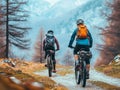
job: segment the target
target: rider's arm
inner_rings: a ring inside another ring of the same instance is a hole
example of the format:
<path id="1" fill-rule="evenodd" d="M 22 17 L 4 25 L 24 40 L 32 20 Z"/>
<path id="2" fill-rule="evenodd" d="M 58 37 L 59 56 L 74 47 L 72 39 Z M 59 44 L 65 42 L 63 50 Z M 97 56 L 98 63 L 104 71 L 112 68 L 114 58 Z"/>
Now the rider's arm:
<path id="1" fill-rule="evenodd" d="M 60 49 L 58 41 L 55 36 L 55 41 L 57 49 L 58 51 Z"/>
<path id="2" fill-rule="evenodd" d="M 72 34 L 69 44 L 69 46 L 72 46 L 73 43 L 76 35 L 77 29 L 75 30 L 74 31 Z"/>
<path id="3" fill-rule="evenodd" d="M 90 42 L 90 47 L 92 47 L 93 41 L 93 39 L 91 34 L 88 29 L 88 34 Z"/>

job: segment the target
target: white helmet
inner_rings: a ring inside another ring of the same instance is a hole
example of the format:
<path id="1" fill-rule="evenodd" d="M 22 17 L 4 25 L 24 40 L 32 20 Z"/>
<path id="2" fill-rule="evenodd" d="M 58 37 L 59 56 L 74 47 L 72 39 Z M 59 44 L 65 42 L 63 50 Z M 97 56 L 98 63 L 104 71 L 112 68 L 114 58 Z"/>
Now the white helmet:
<path id="1" fill-rule="evenodd" d="M 84 24 L 84 21 L 82 19 L 78 19 L 76 23 L 77 25 L 80 24 Z"/>

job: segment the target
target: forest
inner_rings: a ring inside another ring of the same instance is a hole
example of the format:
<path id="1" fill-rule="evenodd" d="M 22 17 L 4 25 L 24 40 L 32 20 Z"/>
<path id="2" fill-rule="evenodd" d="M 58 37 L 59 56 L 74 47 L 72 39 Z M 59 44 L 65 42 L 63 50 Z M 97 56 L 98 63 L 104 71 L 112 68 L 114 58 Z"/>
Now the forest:
<path id="1" fill-rule="evenodd" d="M 1 90 L 55 90 L 69 90 L 76 89 L 80 88 L 75 85 L 71 88 L 71 84 L 73 80 L 72 77 L 74 71 L 73 70 L 74 67 L 73 54 L 70 49 L 60 50 L 65 52 L 61 54 L 61 53 L 56 54 L 56 56 L 61 56 L 57 62 L 57 67 L 58 71 L 54 77 L 50 78 L 47 76 L 45 76 L 47 72 L 46 71 L 46 67 L 45 69 L 44 65 L 46 62 L 45 57 L 44 59 L 45 53 L 43 49 L 43 41 L 46 34 L 45 28 L 41 26 L 39 26 L 39 32 L 35 35 L 37 35 L 34 43 L 32 41 L 32 35 L 30 38 L 29 33 L 33 32 L 32 31 L 32 27 L 27 23 L 31 20 L 29 20 L 30 12 L 29 14 L 29 9 L 25 9 L 25 8 L 28 4 L 28 0 L 0 0 L 0 80 L 1 80 L 0 84 Z M 114 0 L 110 2 L 105 3 L 107 4 L 106 5 L 112 13 L 101 12 L 103 16 L 104 18 L 105 16 L 107 23 L 108 24 L 104 27 L 97 26 L 97 28 L 102 32 L 98 34 L 100 36 L 103 43 L 95 45 L 93 45 L 97 47 L 95 47 L 100 53 L 95 62 L 93 66 L 96 66 L 93 68 L 105 74 L 114 78 L 120 78 L 120 63 L 114 65 L 109 63 L 114 62 L 114 59 L 117 55 L 120 56 L 120 24 L 120 0 Z M 91 86 L 87 88 L 89 89 L 93 89 L 94 85 L 97 85 L 102 88 L 101 90 L 105 87 L 108 88 L 105 90 L 120 90 L 119 85 L 117 86 L 109 84 L 109 85 L 102 82 L 102 83 L 98 81 L 97 84 L 94 80 L 90 79 Z M 68 27 L 64 29 L 65 28 L 64 22 L 59 24 L 62 25 L 57 28 L 64 27 L 62 30 L 68 30 L 63 32 L 59 33 L 60 31 L 54 33 L 59 37 L 58 39 L 64 38 L 61 33 L 66 33 L 70 32 Z M 70 85 L 66 85 L 65 80 L 69 80 L 69 76 L 71 81 Z M 66 47 L 65 45 L 67 41 L 62 42 L 64 43 L 60 43 L 61 47 L 65 46 Z M 23 56 L 19 56 L 22 52 L 25 53 Z M 32 55 L 30 55 L 25 52 L 32 52 Z M 70 23 L 71 28 L 74 26 L 73 23 Z M 27 57 L 30 57 L 30 60 L 26 60 Z M 72 19 L 68 19 L 69 22 L 69 20 L 74 21 L 73 17 Z M 34 73 L 38 71 L 40 75 Z M 95 71 L 92 68 L 91 72 Z M 96 89 L 94 90 L 99 90 L 97 89 L 99 88 L 95 87 Z M 77 18 L 77 16 L 74 16 L 74 18 Z M 56 26 L 53 27 L 57 27 L 57 23 Z M 68 13 L 69 14 L 72 12 Z M 50 25 L 49 21 L 48 22 Z M 65 35 L 68 36 L 70 35 Z M 119 75 L 114 75 L 117 74 Z M 59 77 L 61 78 L 56 78 Z M 63 83 L 60 82 L 62 81 Z"/>

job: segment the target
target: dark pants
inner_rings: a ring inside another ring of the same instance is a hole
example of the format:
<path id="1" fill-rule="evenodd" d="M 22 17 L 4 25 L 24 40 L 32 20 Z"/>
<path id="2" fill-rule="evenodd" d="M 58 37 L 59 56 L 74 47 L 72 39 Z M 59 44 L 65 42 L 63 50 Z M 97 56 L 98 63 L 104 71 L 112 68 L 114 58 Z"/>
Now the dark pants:
<path id="1" fill-rule="evenodd" d="M 56 64 L 55 55 L 55 53 L 53 53 L 52 56 L 53 64 Z M 46 52 L 45 50 L 45 60 L 48 54 L 47 50 Z"/>
<path id="2" fill-rule="evenodd" d="M 74 49 L 74 55 L 76 55 L 79 50 L 84 49 L 86 51 L 90 51 L 89 46 L 81 45 L 76 45 Z M 86 64 L 90 64 L 90 59 L 88 58 L 86 58 Z"/>
<path id="3" fill-rule="evenodd" d="M 55 51 L 55 49 L 54 47 L 46 47 L 45 50 L 45 60 L 48 54 L 48 52 L 46 51 L 51 50 Z M 53 65 L 54 64 L 56 64 L 55 56 L 55 52 L 52 54 Z"/>

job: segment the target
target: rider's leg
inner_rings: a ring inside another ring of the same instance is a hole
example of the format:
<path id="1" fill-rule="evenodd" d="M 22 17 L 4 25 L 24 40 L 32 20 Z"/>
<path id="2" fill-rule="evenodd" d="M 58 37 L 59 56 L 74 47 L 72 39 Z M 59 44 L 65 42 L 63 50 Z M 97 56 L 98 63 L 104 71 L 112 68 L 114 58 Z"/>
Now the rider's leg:
<path id="1" fill-rule="evenodd" d="M 56 70 L 56 61 L 54 59 L 53 64 L 53 68 L 55 72 Z"/>
<path id="2" fill-rule="evenodd" d="M 88 56 L 86 59 L 86 70 L 87 74 L 86 72 L 87 76 L 86 74 L 87 77 L 85 78 L 89 79 L 89 75 L 90 67 L 90 58 Z M 85 46 L 85 51 L 90 51 L 89 47 L 87 46 Z"/>
<path id="3" fill-rule="evenodd" d="M 90 64 L 87 64 L 86 67 L 86 69 L 89 73 L 90 68 Z"/>
<path id="4" fill-rule="evenodd" d="M 89 73 L 90 67 L 90 59 L 88 57 L 86 60 L 86 71 L 88 71 Z"/>
<path id="5" fill-rule="evenodd" d="M 86 79 L 89 79 L 89 76 L 90 64 L 87 64 L 86 67 Z"/>
<path id="6" fill-rule="evenodd" d="M 77 53 L 80 49 L 80 45 L 76 45 L 74 49 L 74 55 L 75 63 L 78 64 L 79 64 L 78 59 L 78 54 Z"/>
<path id="7" fill-rule="evenodd" d="M 78 58 L 78 55 L 76 53 L 74 56 L 76 66 L 77 65 L 79 64 Z"/>
<path id="8" fill-rule="evenodd" d="M 78 55 L 76 53 L 74 56 L 75 61 L 79 60 L 78 59 Z"/>
<path id="9" fill-rule="evenodd" d="M 77 52 L 79 51 L 79 45 L 76 45 L 74 49 L 74 53 L 75 65 L 78 66 L 79 64 Z"/>
<path id="10" fill-rule="evenodd" d="M 88 71 L 90 70 L 90 59 L 92 58 L 92 53 L 91 52 L 89 53 L 89 56 L 87 57 L 87 59 L 86 59 L 86 69 Z M 90 50 L 89 50 L 90 51 Z"/>
<path id="11" fill-rule="evenodd" d="M 47 60 L 46 59 L 47 55 L 47 51 L 45 51 L 45 55 L 44 60 L 45 58 L 45 67 L 47 67 Z"/>
<path id="12" fill-rule="evenodd" d="M 46 59 L 47 53 L 45 50 L 45 54 L 44 58 Z"/>
<path id="13" fill-rule="evenodd" d="M 55 52 L 52 56 L 53 64 L 53 72 L 56 72 L 56 63 L 55 56 Z"/>
<path id="14" fill-rule="evenodd" d="M 89 75 L 90 65 L 90 60 L 88 58 L 86 61 L 86 79 L 89 79 Z"/>

